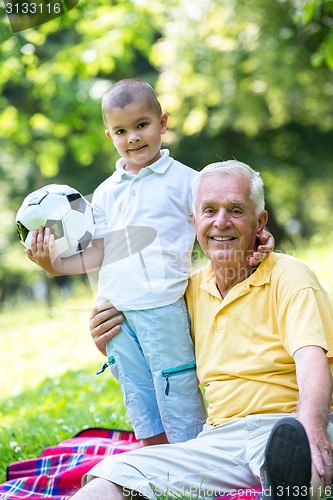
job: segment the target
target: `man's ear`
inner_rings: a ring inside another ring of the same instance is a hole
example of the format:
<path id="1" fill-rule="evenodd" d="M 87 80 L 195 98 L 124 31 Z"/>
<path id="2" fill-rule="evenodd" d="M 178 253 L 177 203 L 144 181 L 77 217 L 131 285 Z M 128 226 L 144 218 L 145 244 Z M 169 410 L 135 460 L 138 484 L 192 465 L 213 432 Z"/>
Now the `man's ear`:
<path id="1" fill-rule="evenodd" d="M 164 112 L 163 112 L 160 119 L 161 134 L 165 134 L 165 133 L 167 129 L 168 115 Z"/>
<path id="2" fill-rule="evenodd" d="M 110 132 L 107 128 L 105 131 L 106 138 L 107 136 L 109 140 L 110 139 L 113 143 L 113 140 Z"/>
<path id="3" fill-rule="evenodd" d="M 258 235 L 264 230 L 268 220 L 268 212 L 265 210 L 262 211 L 260 215 L 258 221 L 257 235 Z"/>

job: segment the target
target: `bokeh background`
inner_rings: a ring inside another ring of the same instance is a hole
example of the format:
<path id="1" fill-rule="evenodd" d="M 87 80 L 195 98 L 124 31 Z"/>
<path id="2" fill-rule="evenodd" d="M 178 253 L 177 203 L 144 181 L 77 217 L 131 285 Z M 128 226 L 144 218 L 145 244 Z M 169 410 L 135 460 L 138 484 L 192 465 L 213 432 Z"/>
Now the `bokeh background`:
<path id="1" fill-rule="evenodd" d="M 333 28 L 333 2 L 314 0 L 195 0 L 115 0 L 82 0 L 68 14 L 40 26 L 13 34 L 4 8 L 0 5 L 0 109 L 0 161 L 1 219 L 0 300 L 2 304 L 32 287 L 42 277 L 27 261 L 16 237 L 15 214 L 23 199 L 29 192 L 51 182 L 68 183 L 88 195 L 113 171 L 117 153 L 105 137 L 100 108 L 101 97 L 115 80 L 130 77 L 144 78 L 154 86 L 165 110 L 170 116 L 166 145 L 177 159 L 199 170 L 206 164 L 221 159 L 238 158 L 262 172 L 267 188 L 267 201 L 270 214 L 269 228 L 274 232 L 278 246 L 284 249 L 294 245 L 331 244 L 333 231 Z"/>

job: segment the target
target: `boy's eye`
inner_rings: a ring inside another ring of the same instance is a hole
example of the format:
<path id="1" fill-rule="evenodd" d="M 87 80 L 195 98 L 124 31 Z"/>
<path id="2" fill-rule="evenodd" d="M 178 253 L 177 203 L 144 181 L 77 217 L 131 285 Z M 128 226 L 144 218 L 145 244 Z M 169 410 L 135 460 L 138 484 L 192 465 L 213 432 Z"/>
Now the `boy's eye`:
<path id="1" fill-rule="evenodd" d="M 125 130 L 124 129 L 120 129 L 116 131 L 116 135 L 121 135 L 125 133 Z"/>
<path id="2" fill-rule="evenodd" d="M 149 124 L 145 122 L 143 122 L 139 124 L 138 127 L 139 128 L 144 128 Z"/>

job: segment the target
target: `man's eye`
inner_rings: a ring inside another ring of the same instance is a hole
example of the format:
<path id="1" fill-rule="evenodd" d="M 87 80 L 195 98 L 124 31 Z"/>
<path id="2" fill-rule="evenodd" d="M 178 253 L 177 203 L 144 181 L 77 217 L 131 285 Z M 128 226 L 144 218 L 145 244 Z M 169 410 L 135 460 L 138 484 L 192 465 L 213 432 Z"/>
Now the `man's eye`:
<path id="1" fill-rule="evenodd" d="M 236 216 L 242 215 L 243 212 L 241 212 L 243 211 L 237 208 L 235 208 L 231 210 L 231 213 Z"/>
<path id="2" fill-rule="evenodd" d="M 208 215 L 212 215 L 214 213 L 214 209 L 210 208 L 206 208 L 204 211 L 205 214 Z"/>

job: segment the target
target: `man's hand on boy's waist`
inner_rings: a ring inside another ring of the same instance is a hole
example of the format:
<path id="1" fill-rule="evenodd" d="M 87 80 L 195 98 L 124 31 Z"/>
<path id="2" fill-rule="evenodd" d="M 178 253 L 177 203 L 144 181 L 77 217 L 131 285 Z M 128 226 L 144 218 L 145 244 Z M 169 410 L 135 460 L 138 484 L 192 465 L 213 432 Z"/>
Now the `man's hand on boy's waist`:
<path id="1" fill-rule="evenodd" d="M 90 318 L 90 331 L 94 342 L 96 346 L 102 354 L 106 355 L 106 343 L 121 331 L 121 324 L 125 319 L 122 313 L 117 310 L 108 300 L 102 304 L 96 305 L 93 309 Z"/>

